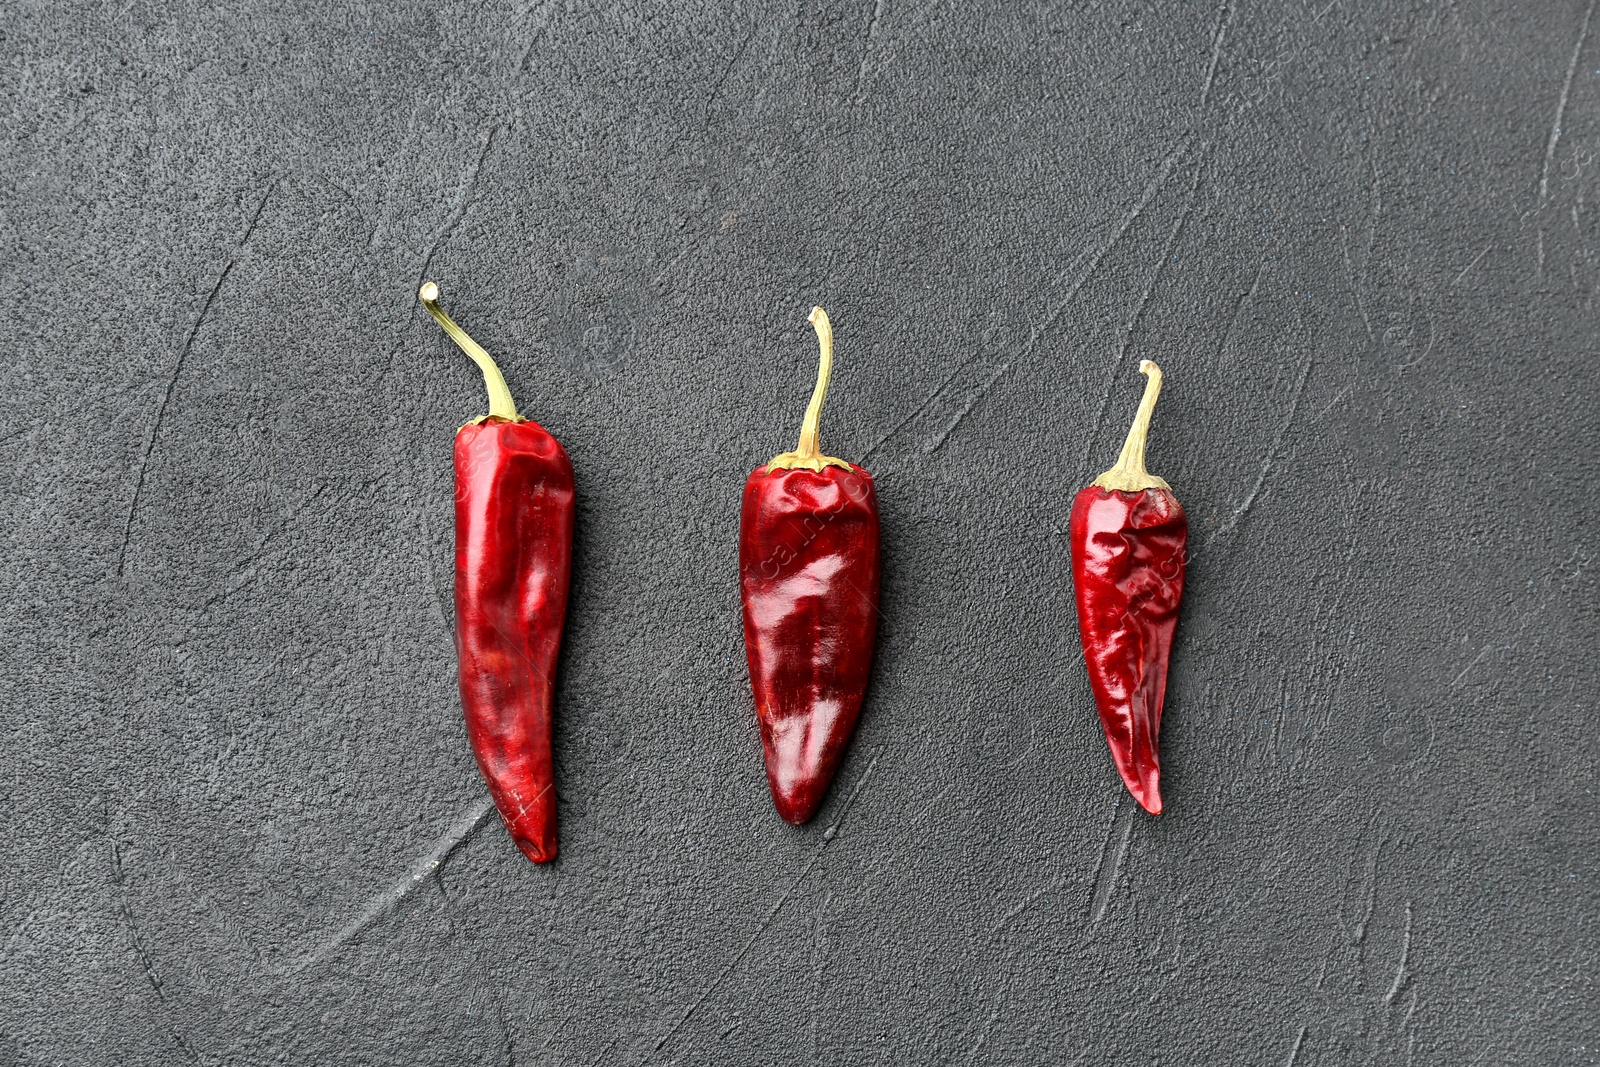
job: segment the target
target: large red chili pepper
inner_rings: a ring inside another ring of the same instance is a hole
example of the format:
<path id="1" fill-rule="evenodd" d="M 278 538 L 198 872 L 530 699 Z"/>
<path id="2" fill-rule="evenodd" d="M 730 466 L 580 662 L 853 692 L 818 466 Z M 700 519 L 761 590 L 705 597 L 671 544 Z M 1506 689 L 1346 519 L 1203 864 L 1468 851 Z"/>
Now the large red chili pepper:
<path id="1" fill-rule="evenodd" d="M 481 368 L 490 399 L 490 413 L 459 428 L 454 447 L 456 534 L 455 595 L 459 686 L 470 744 L 494 801 L 517 847 L 534 863 L 548 862 L 557 854 L 557 820 L 551 748 L 553 689 L 568 594 L 574 518 L 573 467 L 560 443 L 536 423 L 520 417 L 495 361 L 437 305 L 438 288 L 430 281 L 419 294 L 429 314 Z"/>
<path id="2" fill-rule="evenodd" d="M 1145 392 L 1116 465 L 1077 494 L 1071 514 L 1070 537 L 1080 634 L 1093 693 L 1117 769 L 1133 797 L 1152 814 L 1161 813 L 1158 738 L 1170 652 L 1184 585 L 1188 520 L 1167 482 L 1146 472 L 1145 449 L 1151 415 L 1161 388 L 1161 371 L 1148 359 L 1139 368 L 1147 377 Z"/>
<path id="3" fill-rule="evenodd" d="M 832 369 L 832 334 L 827 314 L 818 306 L 810 315 L 821 349 L 818 379 L 805 415 L 797 450 L 779 455 L 750 474 L 744 490 L 741 529 L 741 580 L 746 646 L 770 789 L 779 814 L 790 823 L 804 823 L 815 814 L 854 730 L 865 693 L 874 646 L 880 573 L 879 522 L 873 477 L 861 467 L 820 453 L 817 428 Z"/>

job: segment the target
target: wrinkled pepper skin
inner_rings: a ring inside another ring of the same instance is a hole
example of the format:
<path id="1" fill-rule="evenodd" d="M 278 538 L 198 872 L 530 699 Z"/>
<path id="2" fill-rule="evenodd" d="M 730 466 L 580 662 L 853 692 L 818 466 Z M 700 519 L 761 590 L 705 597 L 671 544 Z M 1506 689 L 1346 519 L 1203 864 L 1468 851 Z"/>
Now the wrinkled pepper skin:
<path id="1" fill-rule="evenodd" d="M 878 508 L 872 476 L 860 466 L 769 470 L 765 464 L 750 475 L 744 489 L 741 528 L 741 582 L 747 654 L 772 798 L 779 813 L 789 823 L 802 824 L 814 816 L 841 761 L 862 707 L 873 653 L 880 582 L 880 541 Z"/>
<path id="2" fill-rule="evenodd" d="M 551 747 L 554 682 L 568 596 L 574 519 L 574 481 L 570 460 L 560 443 L 535 422 L 492 418 L 462 427 L 455 439 L 456 515 L 455 606 L 460 691 L 471 748 L 497 807 L 517 847 L 534 863 L 546 863 L 557 855 L 557 819 Z"/>
<path id="3" fill-rule="evenodd" d="M 1130 793 L 1153 815 L 1161 812 L 1158 739 L 1170 654 L 1185 580 L 1187 519 L 1172 491 L 1154 487 L 1131 492 L 1089 486 L 1078 493 L 1071 512 L 1070 533 L 1075 591 L 1082 643 L 1096 705 L 1117 768 Z"/>

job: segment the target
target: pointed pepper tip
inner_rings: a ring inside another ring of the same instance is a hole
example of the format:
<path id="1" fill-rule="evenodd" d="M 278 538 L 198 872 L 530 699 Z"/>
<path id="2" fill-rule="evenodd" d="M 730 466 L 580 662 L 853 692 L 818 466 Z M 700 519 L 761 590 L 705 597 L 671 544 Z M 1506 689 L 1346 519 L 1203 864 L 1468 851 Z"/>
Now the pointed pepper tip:
<path id="1" fill-rule="evenodd" d="M 545 864 L 555 859 L 558 852 L 556 841 L 552 839 L 542 842 L 514 833 L 513 840 L 516 846 L 528 860 L 536 864 Z"/>
<path id="2" fill-rule="evenodd" d="M 1124 783 L 1129 793 L 1139 804 L 1142 808 L 1152 815 L 1160 815 L 1163 810 L 1163 803 L 1158 780 L 1152 776 L 1150 781 L 1139 781 L 1124 777 Z"/>

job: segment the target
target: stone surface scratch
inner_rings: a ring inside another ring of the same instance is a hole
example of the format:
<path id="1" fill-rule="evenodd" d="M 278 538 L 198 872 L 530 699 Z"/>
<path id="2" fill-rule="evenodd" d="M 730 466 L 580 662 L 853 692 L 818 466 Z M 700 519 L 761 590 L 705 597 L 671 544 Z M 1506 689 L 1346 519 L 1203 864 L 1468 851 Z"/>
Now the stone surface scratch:
<path id="1" fill-rule="evenodd" d="M 338 931 L 300 959 L 292 968 L 296 971 L 303 971 L 324 961 L 337 950 L 355 939 L 393 909 L 431 876 L 435 875 L 455 851 L 468 841 L 495 813 L 493 801 L 486 796 L 461 816 L 447 833 L 437 841 L 431 849 L 414 863 L 408 872 L 390 887 L 374 895 L 355 917 Z"/>

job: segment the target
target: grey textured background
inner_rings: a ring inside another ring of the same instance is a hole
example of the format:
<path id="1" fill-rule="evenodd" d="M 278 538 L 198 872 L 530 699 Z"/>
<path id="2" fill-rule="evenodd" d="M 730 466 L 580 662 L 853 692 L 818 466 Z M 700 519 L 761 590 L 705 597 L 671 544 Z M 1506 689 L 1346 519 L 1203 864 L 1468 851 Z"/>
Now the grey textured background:
<path id="1" fill-rule="evenodd" d="M 10 4 L 0 34 L 5 118 L 0 271 L 12 316 L 0 387 L 4 636 L 0 664 L 7 774 L 0 1064 L 557 1063 L 1579 1064 L 1600 1062 L 1595 693 L 1595 299 L 1600 280 L 1600 32 L 1593 3 L 1145 3 L 425 4 L 56 5 Z M 557 728 L 562 858 L 530 866 L 487 812 L 458 716 L 449 615 L 451 431 L 486 406 L 476 374 L 414 303 L 423 275 L 503 365 L 520 404 L 568 444 L 582 499 Z M 885 585 L 875 678 L 854 746 L 816 823 L 787 828 L 766 796 L 738 621 L 735 530 L 743 475 L 792 443 L 815 369 L 809 305 L 832 312 L 840 351 L 823 444 L 877 473 L 885 528 Z M 1150 457 L 1190 510 L 1194 549 L 1163 738 L 1167 815 L 1136 813 L 1110 767 L 1076 644 L 1064 526 L 1073 490 L 1114 460 L 1148 356 L 1168 372 Z"/>

